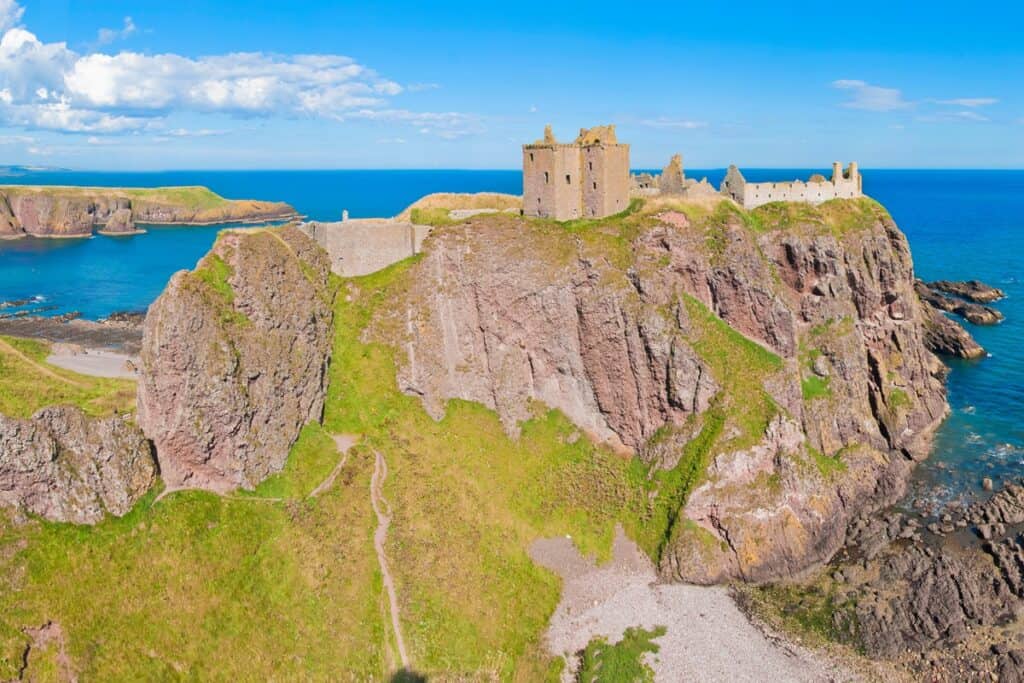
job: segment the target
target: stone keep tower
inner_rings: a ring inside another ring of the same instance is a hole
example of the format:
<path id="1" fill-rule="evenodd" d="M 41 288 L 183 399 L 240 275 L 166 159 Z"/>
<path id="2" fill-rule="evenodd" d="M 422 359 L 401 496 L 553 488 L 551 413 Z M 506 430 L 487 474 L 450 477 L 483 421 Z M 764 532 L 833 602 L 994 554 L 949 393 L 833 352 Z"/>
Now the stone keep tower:
<path id="1" fill-rule="evenodd" d="M 523 199 L 524 215 L 551 218 L 562 221 L 580 218 L 599 218 L 624 211 L 629 206 L 630 173 L 629 160 L 629 145 L 617 143 L 614 125 L 581 130 L 576 140 L 568 144 L 556 142 L 550 126 L 545 127 L 544 139 L 523 146 Z"/>

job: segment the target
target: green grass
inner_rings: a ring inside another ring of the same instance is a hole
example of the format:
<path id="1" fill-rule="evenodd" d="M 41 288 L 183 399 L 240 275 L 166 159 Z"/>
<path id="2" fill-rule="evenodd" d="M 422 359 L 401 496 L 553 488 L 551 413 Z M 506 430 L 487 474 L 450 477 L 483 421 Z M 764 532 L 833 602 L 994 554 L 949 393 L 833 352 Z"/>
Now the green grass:
<path id="1" fill-rule="evenodd" d="M 805 401 L 809 401 L 817 399 L 830 397 L 832 394 L 830 386 L 830 381 L 828 377 L 823 378 L 816 375 L 810 375 L 801 380 L 802 397 Z"/>
<path id="2" fill-rule="evenodd" d="M 841 450 L 833 456 L 826 455 L 807 445 L 807 452 L 811 457 L 820 474 L 827 479 L 832 479 L 837 475 L 847 471 L 847 465 L 842 459 L 843 450 Z"/>
<path id="3" fill-rule="evenodd" d="M 38 194 L 58 196 L 72 195 L 77 196 L 104 195 L 125 197 L 160 204 L 169 204 L 202 210 L 219 208 L 229 201 L 205 187 L 197 186 L 164 187 L 150 188 L 112 188 L 65 186 L 0 186 L 0 190 L 7 194 Z"/>
<path id="4" fill-rule="evenodd" d="M 594 638 L 583 651 L 577 679 L 580 683 L 654 683 L 654 672 L 643 660 L 643 656 L 648 653 L 655 654 L 661 649 L 652 641 L 666 633 L 666 627 L 660 626 L 649 631 L 636 627 L 627 628 L 621 640 L 614 644 L 609 643 L 605 638 Z"/>
<path id="5" fill-rule="evenodd" d="M 318 427 L 308 427 L 291 453 L 287 469 L 258 490 L 286 497 L 279 503 L 216 496 L 200 492 L 178 492 L 154 504 L 156 491 L 149 493 L 128 515 L 85 527 L 36 521 L 15 526 L 0 518 L 0 679 L 16 678 L 26 640 L 21 629 L 56 620 L 66 632 L 69 653 L 80 680 L 247 680 L 271 678 L 281 680 L 334 679 L 340 671 L 358 680 L 385 678 L 381 589 L 371 538 L 375 522 L 369 501 L 370 453 L 356 450 L 333 487 L 313 501 L 305 497 L 313 485 L 338 459 L 333 443 Z"/>
<path id="6" fill-rule="evenodd" d="M 805 639 L 809 644 L 821 646 L 830 643 L 856 643 L 856 630 L 855 603 L 840 596 L 831 581 L 826 578 L 822 578 L 811 584 L 771 584 L 742 588 L 741 603 L 774 627 Z"/>
<path id="7" fill-rule="evenodd" d="M 91 416 L 104 416 L 116 413 L 126 413 L 135 411 L 135 383 L 130 380 L 99 378 L 82 375 L 46 364 L 46 359 L 49 354 L 49 344 L 40 341 L 0 336 L 0 414 L 26 419 L 43 407 L 54 405 L 75 405 Z"/>
<path id="8" fill-rule="evenodd" d="M 445 226 L 455 224 L 459 222 L 451 218 L 449 209 L 433 207 L 431 208 L 413 208 L 411 211 L 411 222 L 418 225 Z"/>

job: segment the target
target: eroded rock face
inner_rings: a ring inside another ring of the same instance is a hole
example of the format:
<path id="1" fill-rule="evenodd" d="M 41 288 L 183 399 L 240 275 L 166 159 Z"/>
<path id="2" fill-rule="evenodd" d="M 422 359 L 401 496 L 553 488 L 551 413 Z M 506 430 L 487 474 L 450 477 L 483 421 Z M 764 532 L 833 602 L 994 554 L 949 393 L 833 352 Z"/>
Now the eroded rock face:
<path id="1" fill-rule="evenodd" d="M 150 309 L 144 324 L 139 391 L 139 423 L 156 448 L 163 478 L 170 487 L 193 487 L 224 491 L 239 487 L 251 488 L 284 465 L 289 451 L 304 424 L 321 419 L 333 330 L 332 292 L 326 254 L 304 234 L 291 227 L 276 231 L 225 233 L 193 272 L 178 272 Z"/>
<path id="2" fill-rule="evenodd" d="M 588 433 L 670 468 L 702 425 L 725 421 L 709 450 L 707 472 L 688 500 L 663 552 L 661 571 L 667 577 L 706 584 L 735 578 L 757 581 L 788 575 L 829 558 L 843 543 L 847 523 L 858 513 L 887 504 L 902 494 L 913 461 L 927 455 L 932 431 L 947 413 L 942 365 L 924 344 L 926 312 L 914 291 L 913 269 L 906 240 L 882 209 L 866 201 L 849 205 L 862 213 L 859 227 L 842 232 L 801 224 L 751 230 L 735 211 L 708 224 L 671 210 L 635 222 L 628 250 L 611 249 L 594 234 L 579 239 L 559 229 L 496 217 L 438 230 L 427 240 L 424 259 L 413 267 L 406 302 L 378 318 L 370 335 L 398 346 L 402 355 L 397 381 L 404 392 L 421 397 L 428 412 L 440 418 L 446 399 L 474 400 L 496 410 L 510 433 L 529 415 L 531 400 L 559 409 Z M 715 352 L 691 314 L 702 306 L 749 340 L 777 356 L 777 368 L 746 388 L 727 387 L 728 367 L 708 363 Z M 767 427 L 748 440 L 736 415 L 760 400 L 758 392 L 767 394 Z M 652 448 L 652 435 L 670 432 Z"/>
<path id="3" fill-rule="evenodd" d="M 0 237 L 14 238 L 29 235 L 44 237 L 79 237 L 91 235 L 97 227 L 104 232 L 116 234 L 135 231 L 135 223 L 200 224 L 285 220 L 296 215 L 294 209 L 286 204 L 274 202 L 226 200 L 211 207 L 192 206 L 172 201 L 130 197 L 117 190 L 101 191 L 94 188 L 73 188 L 62 192 L 59 188 L 5 187 L 0 193 Z"/>
<path id="4" fill-rule="evenodd" d="M 0 504 L 19 507 L 52 521 L 93 524 L 101 520 L 105 514 L 124 515 L 151 486 L 157 472 L 150 445 L 138 427 L 120 417 L 100 419 L 88 417 L 77 408 L 63 406 L 43 409 L 27 421 L 0 416 Z"/>

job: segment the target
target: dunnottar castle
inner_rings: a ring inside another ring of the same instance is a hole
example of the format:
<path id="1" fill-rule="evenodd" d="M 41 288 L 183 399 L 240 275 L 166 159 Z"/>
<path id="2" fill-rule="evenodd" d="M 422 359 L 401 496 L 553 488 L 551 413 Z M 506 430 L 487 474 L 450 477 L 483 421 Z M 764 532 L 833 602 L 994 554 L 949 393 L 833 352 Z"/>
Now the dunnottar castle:
<path id="1" fill-rule="evenodd" d="M 620 212 L 627 209 L 631 195 L 668 195 L 693 197 L 723 194 L 747 209 L 778 201 L 805 202 L 817 204 L 833 199 L 862 197 L 862 180 L 855 161 L 844 170 L 839 162 L 834 162 L 831 180 L 817 173 L 806 181 L 748 183 L 735 165 L 730 167 L 718 191 L 704 179 L 699 182 L 685 177 L 681 155 L 674 155 L 661 174 L 630 174 L 629 145 L 618 142 L 613 124 L 582 130 L 572 143 L 558 143 L 548 125 L 542 139 L 523 146 L 523 213 L 529 216 L 553 218 L 560 221 L 582 218 L 599 218 Z"/>

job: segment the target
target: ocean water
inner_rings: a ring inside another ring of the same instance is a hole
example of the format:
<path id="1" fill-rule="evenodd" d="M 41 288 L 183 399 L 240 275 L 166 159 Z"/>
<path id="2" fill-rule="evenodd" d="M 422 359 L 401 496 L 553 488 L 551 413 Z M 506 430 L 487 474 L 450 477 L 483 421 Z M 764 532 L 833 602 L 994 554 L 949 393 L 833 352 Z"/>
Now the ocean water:
<path id="1" fill-rule="evenodd" d="M 925 279 L 980 279 L 1006 290 L 1008 298 L 995 304 L 1008 318 L 993 328 L 966 325 L 992 356 L 973 362 L 950 361 L 949 394 L 952 413 L 937 435 L 933 456 L 917 470 L 912 496 L 948 499 L 978 494 L 983 476 L 999 480 L 1024 475 L 1024 305 L 1024 171 L 933 171 L 864 169 L 865 191 L 886 205 L 910 241 L 917 275 Z M 60 240 L 23 240 L 0 243 L 0 300 L 35 298 L 26 308 L 48 308 L 51 314 L 76 310 L 95 320 L 116 311 L 144 309 L 158 295 L 173 272 L 190 267 L 208 250 L 221 226 L 193 228 L 149 227 L 147 235 Z M 0 179 L 0 183 L 118 186 L 205 185 L 226 197 L 285 201 L 315 220 L 337 220 L 344 208 L 354 217 L 394 215 L 426 193 L 442 191 L 468 192 L 485 191 L 521 193 L 519 171 L 320 171 L 196 172 L 182 171 L 153 173 L 46 172 Z M 744 172 L 750 180 L 790 179 L 829 169 L 757 169 Z M 717 186 L 725 171 L 687 171 L 690 177 L 706 176 Z"/>

